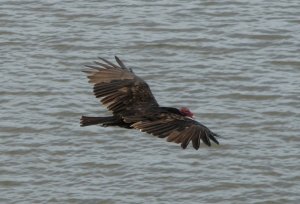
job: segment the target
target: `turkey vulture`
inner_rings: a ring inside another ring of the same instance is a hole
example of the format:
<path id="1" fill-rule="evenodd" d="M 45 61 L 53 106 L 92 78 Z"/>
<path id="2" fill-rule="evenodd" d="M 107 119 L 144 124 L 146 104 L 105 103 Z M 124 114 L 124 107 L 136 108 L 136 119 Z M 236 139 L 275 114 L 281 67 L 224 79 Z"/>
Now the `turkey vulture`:
<path id="1" fill-rule="evenodd" d="M 102 61 L 95 61 L 93 65 L 85 65 L 90 69 L 85 71 L 90 82 L 94 85 L 93 90 L 95 97 L 101 99 L 101 103 L 105 106 L 112 112 L 112 116 L 104 117 L 93 117 L 81 116 L 81 126 L 86 126 L 99 124 L 103 126 L 118 126 L 126 128 L 133 128 L 162 138 L 166 138 L 170 142 L 181 143 L 181 147 L 185 149 L 191 140 L 194 148 L 197 149 L 200 147 L 200 140 L 207 145 L 211 147 L 211 141 L 217 144 L 219 144 L 216 138 L 218 135 L 210 130 L 205 126 L 193 119 L 193 115 L 189 109 L 184 107 L 180 109 L 159 106 L 148 85 L 144 80 L 134 74 L 132 69 L 127 68 L 119 58 L 115 55 L 117 65 L 103 58 L 98 58 Z"/>

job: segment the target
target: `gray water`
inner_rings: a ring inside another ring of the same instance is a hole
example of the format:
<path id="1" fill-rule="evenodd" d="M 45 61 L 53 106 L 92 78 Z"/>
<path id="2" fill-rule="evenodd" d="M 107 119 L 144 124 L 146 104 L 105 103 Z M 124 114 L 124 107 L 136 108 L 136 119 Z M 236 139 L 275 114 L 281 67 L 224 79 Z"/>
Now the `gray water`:
<path id="1" fill-rule="evenodd" d="M 299 0 L 281 1 L 87 1 L 51 1 L 1 0 L 0 5 L 0 57 L 1 61 L 0 94 L 0 203 L 229 203 L 300 203 L 300 198 L 300 95 L 300 4 Z M 222 136 L 219 146 L 215 145 L 210 148 L 203 146 L 197 151 L 190 147 L 184 151 L 177 145 L 138 131 L 118 128 L 105 128 L 97 126 L 79 127 L 79 118 L 83 115 L 97 116 L 109 114 L 92 94 L 92 88 L 81 70 L 99 56 L 112 60 L 114 55 L 118 56 L 140 76 L 148 82 L 160 105 L 178 107 L 187 106 L 195 113 L 198 120 Z"/>

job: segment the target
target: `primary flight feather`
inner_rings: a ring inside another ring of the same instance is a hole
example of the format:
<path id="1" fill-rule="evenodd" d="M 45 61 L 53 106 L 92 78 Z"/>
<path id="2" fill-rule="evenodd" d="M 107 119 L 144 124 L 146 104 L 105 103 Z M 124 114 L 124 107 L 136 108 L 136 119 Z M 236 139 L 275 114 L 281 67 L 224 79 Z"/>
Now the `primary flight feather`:
<path id="1" fill-rule="evenodd" d="M 163 107 L 159 106 L 148 85 L 144 80 L 134 74 L 132 70 L 126 67 L 122 61 L 115 55 L 117 65 L 103 58 L 99 58 L 101 62 L 95 60 L 94 65 L 85 65 L 90 69 L 85 71 L 90 83 L 94 85 L 93 91 L 95 96 L 100 99 L 101 103 L 105 106 L 112 112 L 112 116 L 104 117 L 93 117 L 81 116 L 81 126 L 97 125 L 108 126 L 118 126 L 126 128 L 134 128 L 161 138 L 166 138 L 170 142 L 180 143 L 182 148 L 185 149 L 191 141 L 194 148 L 199 149 L 201 141 L 206 145 L 211 146 L 211 141 L 217 144 L 219 144 L 216 138 L 218 135 L 210 130 L 205 126 L 193 119 L 193 113 L 188 109 L 184 107 L 180 109 L 169 107 Z"/>

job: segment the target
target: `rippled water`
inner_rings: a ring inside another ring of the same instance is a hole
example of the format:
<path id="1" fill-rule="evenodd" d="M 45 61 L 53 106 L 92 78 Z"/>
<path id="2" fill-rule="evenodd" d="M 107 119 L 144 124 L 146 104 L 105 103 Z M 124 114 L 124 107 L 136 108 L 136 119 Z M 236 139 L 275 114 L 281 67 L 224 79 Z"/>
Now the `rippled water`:
<path id="1" fill-rule="evenodd" d="M 282 1 L 125 1 L 25 1 L 2 1 L 0 8 L 0 57 L 1 61 L 0 112 L 0 199 L 1 203 L 279 203 L 299 203 L 300 197 L 300 138 L 300 93 L 300 4 L 298 0 Z M 137 131 L 94 126 L 82 128 L 78 126 L 80 115 L 104 115 L 108 113 L 92 95 L 92 89 L 81 69 L 99 56 L 111 59 L 116 54 L 140 76 L 147 80 L 160 104 L 173 107 L 188 106 L 197 115 L 197 119 L 225 138 L 219 140 L 221 145 L 208 148 L 203 146 L 197 151 L 191 148 L 182 151 L 179 146 Z"/>

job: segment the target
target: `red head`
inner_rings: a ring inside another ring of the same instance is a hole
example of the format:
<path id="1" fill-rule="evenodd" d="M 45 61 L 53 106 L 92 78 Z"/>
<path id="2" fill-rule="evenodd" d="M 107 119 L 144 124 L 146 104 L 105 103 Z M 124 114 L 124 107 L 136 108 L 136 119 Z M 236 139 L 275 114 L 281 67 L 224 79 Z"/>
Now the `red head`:
<path id="1" fill-rule="evenodd" d="M 186 107 L 182 107 L 180 110 L 181 114 L 188 117 L 193 118 L 194 118 L 194 114 Z"/>

